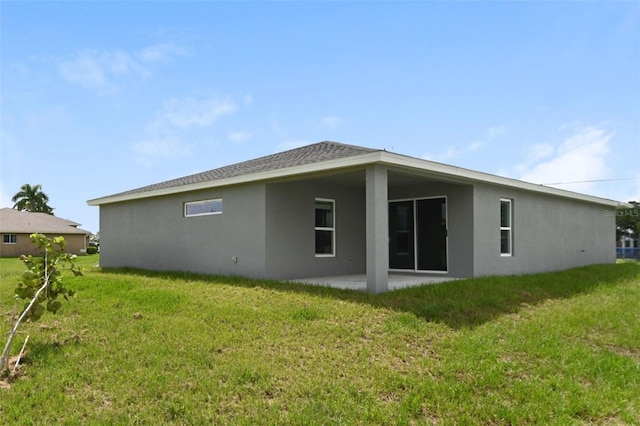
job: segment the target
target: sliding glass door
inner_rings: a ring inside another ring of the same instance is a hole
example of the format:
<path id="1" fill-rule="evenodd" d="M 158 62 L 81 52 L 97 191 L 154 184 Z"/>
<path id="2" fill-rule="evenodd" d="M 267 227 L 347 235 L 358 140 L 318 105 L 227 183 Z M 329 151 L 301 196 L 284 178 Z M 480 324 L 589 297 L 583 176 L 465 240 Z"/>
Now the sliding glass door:
<path id="1" fill-rule="evenodd" d="M 414 201 L 389 202 L 389 234 L 390 238 L 389 257 L 389 265 L 390 269 L 415 269 L 414 206 Z"/>
<path id="2" fill-rule="evenodd" d="M 389 202 L 389 269 L 421 271 L 444 272 L 448 271 L 447 246 L 447 218 L 446 197 L 396 201 Z"/>

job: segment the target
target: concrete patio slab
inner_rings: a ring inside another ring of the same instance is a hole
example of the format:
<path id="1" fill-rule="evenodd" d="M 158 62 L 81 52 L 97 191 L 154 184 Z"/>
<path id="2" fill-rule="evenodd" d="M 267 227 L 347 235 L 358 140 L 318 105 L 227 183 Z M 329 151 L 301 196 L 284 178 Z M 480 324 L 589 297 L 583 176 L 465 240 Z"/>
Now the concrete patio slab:
<path id="1" fill-rule="evenodd" d="M 297 282 L 306 284 L 326 286 L 334 288 L 367 291 L 367 281 L 365 273 L 356 275 L 331 276 L 306 278 L 291 280 L 293 282 Z M 388 279 L 388 286 L 389 290 L 395 290 L 408 287 L 430 284 L 435 284 L 458 279 L 457 278 L 445 277 L 390 273 Z"/>

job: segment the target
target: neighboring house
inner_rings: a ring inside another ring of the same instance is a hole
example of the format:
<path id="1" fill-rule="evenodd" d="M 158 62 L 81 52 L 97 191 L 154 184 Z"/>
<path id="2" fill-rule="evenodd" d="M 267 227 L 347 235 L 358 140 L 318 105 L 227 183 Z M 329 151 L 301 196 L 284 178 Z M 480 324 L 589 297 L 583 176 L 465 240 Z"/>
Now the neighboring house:
<path id="1" fill-rule="evenodd" d="M 389 271 L 444 277 L 469 277 L 540 272 L 615 261 L 615 216 L 607 213 L 620 204 L 614 201 L 529 183 L 379 150 L 330 142 L 323 142 L 89 201 L 90 206 L 100 206 L 101 267 L 127 266 L 157 270 L 175 270 L 276 279 L 294 279 L 335 275 L 366 274 L 367 290 L 375 293 L 387 291 Z"/>
<path id="2" fill-rule="evenodd" d="M 51 238 L 63 236 L 67 243 L 65 251 L 74 254 L 84 254 L 87 248 L 90 232 L 77 228 L 80 224 L 43 213 L 36 213 L 21 211 L 10 208 L 1 208 L 0 213 L 0 232 L 2 239 L 0 246 L 0 257 L 17 257 L 24 254 L 39 255 L 38 250 L 28 237 L 33 233 L 42 233 Z"/>
<path id="3" fill-rule="evenodd" d="M 640 245 L 637 238 L 634 239 L 633 234 L 629 235 L 623 235 L 618 242 L 617 246 L 616 251 L 617 258 L 628 259 L 633 259 L 640 260 Z"/>

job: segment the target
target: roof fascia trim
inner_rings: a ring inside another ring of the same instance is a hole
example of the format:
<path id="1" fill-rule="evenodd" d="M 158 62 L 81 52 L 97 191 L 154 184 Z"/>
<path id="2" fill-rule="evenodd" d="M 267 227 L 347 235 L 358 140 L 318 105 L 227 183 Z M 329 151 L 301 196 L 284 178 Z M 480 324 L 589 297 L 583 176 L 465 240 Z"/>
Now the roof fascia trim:
<path id="1" fill-rule="evenodd" d="M 198 190 L 255 182 L 280 178 L 378 163 L 451 177 L 465 181 L 491 184 L 566 198 L 615 207 L 627 207 L 627 203 L 622 203 L 617 201 L 546 186 L 472 170 L 380 150 L 369 153 L 321 162 L 295 166 L 285 168 L 197 183 L 136 193 L 111 196 L 88 200 L 87 205 L 93 206 L 175 194 Z"/>
<path id="2" fill-rule="evenodd" d="M 87 201 L 88 206 L 98 206 L 104 204 L 175 194 L 192 191 L 253 182 L 280 178 L 303 174 L 339 169 L 373 163 L 380 161 L 380 151 L 342 158 L 333 160 L 289 167 L 210 181 L 201 182 L 174 187 L 148 191 L 138 193 L 110 196 L 94 199 Z"/>
<path id="3" fill-rule="evenodd" d="M 382 152 L 382 162 L 392 165 L 421 170 L 465 180 L 472 182 L 478 182 L 502 186 L 566 198 L 570 198 L 587 202 L 615 207 L 626 207 L 627 203 L 589 195 L 533 183 L 472 170 L 427 160 L 419 159 L 388 152 Z"/>

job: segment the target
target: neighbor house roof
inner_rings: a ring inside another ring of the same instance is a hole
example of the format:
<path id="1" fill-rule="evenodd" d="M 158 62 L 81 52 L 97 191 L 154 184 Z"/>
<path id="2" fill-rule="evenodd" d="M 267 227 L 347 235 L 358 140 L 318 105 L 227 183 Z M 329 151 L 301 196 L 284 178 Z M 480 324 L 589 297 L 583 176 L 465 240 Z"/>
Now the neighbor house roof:
<path id="1" fill-rule="evenodd" d="M 325 141 L 235 164 L 123 192 L 108 196 L 90 200 L 86 203 L 92 206 L 197 190 L 272 179 L 365 166 L 373 164 L 381 164 L 444 179 L 460 182 L 493 184 L 612 206 L 622 205 L 616 201 L 573 192 L 503 177 L 394 153 L 379 149 L 375 149 Z"/>
<path id="2" fill-rule="evenodd" d="M 88 232 L 77 227 L 81 224 L 44 213 L 36 213 L 20 211 L 10 208 L 2 208 L 0 211 L 0 233 L 23 234 L 39 233 L 50 234 L 91 234 Z"/>

